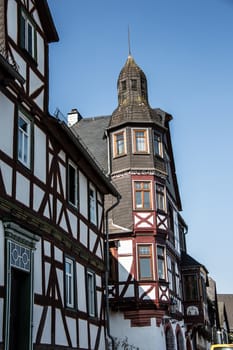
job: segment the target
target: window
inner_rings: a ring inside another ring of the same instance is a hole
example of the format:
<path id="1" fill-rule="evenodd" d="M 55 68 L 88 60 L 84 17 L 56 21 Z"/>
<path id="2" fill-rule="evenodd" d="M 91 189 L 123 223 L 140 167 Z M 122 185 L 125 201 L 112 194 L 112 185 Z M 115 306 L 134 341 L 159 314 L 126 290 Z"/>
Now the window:
<path id="1" fill-rule="evenodd" d="M 134 131 L 133 129 L 133 133 L 134 151 L 136 153 L 148 153 L 148 143 L 147 130 L 143 130 L 135 129 Z"/>
<path id="2" fill-rule="evenodd" d="M 93 224 L 97 224 L 97 204 L 96 195 L 96 191 L 93 185 L 91 184 L 90 183 L 89 192 L 89 206 L 90 220 Z"/>
<path id="3" fill-rule="evenodd" d="M 159 210 L 166 211 L 166 207 L 165 190 L 165 186 L 160 184 L 156 184 L 156 204 L 157 210 Z"/>
<path id="4" fill-rule="evenodd" d="M 96 286 L 95 275 L 93 272 L 89 271 L 87 271 L 87 300 L 88 306 L 87 304 L 88 312 L 89 316 L 95 317 L 96 315 Z"/>
<path id="5" fill-rule="evenodd" d="M 31 155 L 31 122 L 24 116 L 22 112 L 19 112 L 18 123 L 18 160 L 25 165 L 25 166 L 30 167 Z"/>
<path id="6" fill-rule="evenodd" d="M 68 167 L 68 199 L 69 203 L 77 207 L 78 203 L 78 170 L 76 166 L 70 161 L 69 160 Z"/>
<path id="7" fill-rule="evenodd" d="M 184 291 L 185 301 L 191 301 L 198 300 L 198 292 L 197 279 L 197 275 L 193 275 L 185 275 L 183 276 L 184 284 Z"/>
<path id="8" fill-rule="evenodd" d="M 65 260 L 65 296 L 66 306 L 69 307 L 74 307 L 74 261 L 71 259 L 66 257 Z"/>
<path id="9" fill-rule="evenodd" d="M 175 243 L 174 226 L 174 219 L 173 212 L 173 208 L 170 202 L 168 205 L 168 215 L 169 231 L 169 238 L 168 236 L 169 241 L 173 243 L 174 245 Z"/>
<path id="10" fill-rule="evenodd" d="M 137 80 L 135 79 L 131 79 L 131 87 L 133 91 L 136 91 L 137 89 Z"/>
<path id="11" fill-rule="evenodd" d="M 162 246 L 157 246 L 157 253 L 158 269 L 158 278 L 161 279 L 165 279 L 166 275 L 165 277 L 165 262 L 164 251 L 164 247 Z"/>
<path id="12" fill-rule="evenodd" d="M 152 253 L 152 245 L 138 245 L 138 266 L 139 276 L 139 280 L 152 280 L 153 278 L 153 272 Z"/>
<path id="13" fill-rule="evenodd" d="M 135 181 L 134 183 L 134 187 L 135 205 L 135 209 L 151 209 L 151 183 L 142 181 L 143 182 Z"/>
<path id="14" fill-rule="evenodd" d="M 120 156 L 126 154 L 125 134 L 125 131 L 121 131 L 119 132 L 114 134 L 114 155 L 115 157 Z"/>
<path id="15" fill-rule="evenodd" d="M 161 157 L 163 156 L 162 140 L 162 138 L 160 134 L 156 132 L 154 132 L 154 151 L 155 155 L 157 155 Z"/>
<path id="16" fill-rule="evenodd" d="M 21 47 L 27 51 L 33 58 L 36 58 L 36 33 L 35 28 L 32 22 L 26 14 L 22 8 L 21 12 L 20 23 L 20 43 Z"/>
<path id="17" fill-rule="evenodd" d="M 126 80 L 125 80 L 121 82 L 122 91 L 126 91 Z"/>

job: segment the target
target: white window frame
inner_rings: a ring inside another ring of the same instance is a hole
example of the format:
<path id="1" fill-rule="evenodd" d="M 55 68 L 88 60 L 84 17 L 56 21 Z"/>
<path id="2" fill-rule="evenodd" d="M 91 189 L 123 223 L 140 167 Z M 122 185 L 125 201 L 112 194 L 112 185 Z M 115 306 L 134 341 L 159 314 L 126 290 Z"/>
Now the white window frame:
<path id="1" fill-rule="evenodd" d="M 87 303 L 88 303 L 87 307 L 89 316 L 94 317 L 96 316 L 96 304 L 97 300 L 96 295 L 96 278 L 95 273 L 89 270 L 87 272 Z"/>
<path id="2" fill-rule="evenodd" d="M 78 176 L 78 169 L 76 165 L 70 160 L 68 162 L 68 178 L 67 195 L 68 201 L 72 206 L 77 207 L 79 202 L 79 195 Z M 71 182 L 70 173 L 70 169 L 71 167 L 74 171 L 74 180 L 73 178 L 74 183 L 72 185 Z M 72 201 L 71 198 L 70 194 L 71 190 L 71 186 L 73 187 L 74 197 L 74 198 Z"/>
<path id="3" fill-rule="evenodd" d="M 136 128 L 132 129 L 132 137 L 133 153 L 136 154 L 148 154 L 149 152 L 149 140 L 148 129 L 144 128 Z M 143 150 L 137 149 L 136 134 L 138 132 L 143 132 L 144 134 L 144 140 L 145 140 L 144 144 L 144 148 Z"/>
<path id="4" fill-rule="evenodd" d="M 75 281 L 75 277 L 74 270 L 75 272 L 74 265 L 74 260 L 71 259 L 67 257 L 65 257 L 65 298 L 66 306 L 72 308 L 74 308 L 75 304 L 75 298 L 74 289 Z M 67 264 L 70 268 L 69 272 L 67 269 L 67 268 Z"/>
<path id="5" fill-rule="evenodd" d="M 31 130 L 32 126 L 31 125 L 31 121 L 20 111 L 19 110 L 18 117 L 18 123 L 17 128 L 18 132 L 17 139 L 18 142 L 17 147 L 18 160 L 24 165 L 29 168 L 30 168 L 31 160 Z M 26 124 L 26 130 L 20 126 L 20 120 L 24 121 Z"/>
<path id="6" fill-rule="evenodd" d="M 96 225 L 97 223 L 97 194 L 96 189 L 92 183 L 90 183 L 89 186 L 89 208 L 90 218 L 90 222 Z"/>
<path id="7" fill-rule="evenodd" d="M 21 47 L 27 51 L 35 60 L 36 58 L 36 48 L 35 50 L 36 44 L 36 33 L 35 26 L 31 20 L 30 21 L 29 17 L 23 9 L 22 7 L 21 9 L 20 28 L 20 41 Z M 24 34 L 24 37 L 21 36 Z"/>

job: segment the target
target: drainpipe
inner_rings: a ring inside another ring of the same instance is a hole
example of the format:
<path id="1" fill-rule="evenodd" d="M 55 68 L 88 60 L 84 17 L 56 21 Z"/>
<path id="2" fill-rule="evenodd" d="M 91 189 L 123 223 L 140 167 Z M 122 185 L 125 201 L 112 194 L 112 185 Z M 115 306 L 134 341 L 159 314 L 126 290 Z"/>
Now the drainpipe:
<path id="1" fill-rule="evenodd" d="M 119 204 L 121 197 L 119 194 L 117 197 L 117 201 L 108 209 L 106 210 L 105 219 L 105 226 L 106 242 L 106 246 L 105 244 L 106 249 L 105 253 L 106 259 L 105 281 L 105 292 L 106 308 L 106 312 L 107 330 L 107 334 L 110 339 L 111 339 L 112 345 L 112 350 L 116 349 L 115 348 L 115 344 L 114 337 L 111 335 L 110 330 L 109 308 L 109 296 L 108 289 L 109 271 L 110 267 L 109 262 L 109 231 L 108 216 L 110 211 L 111 211 Z"/>

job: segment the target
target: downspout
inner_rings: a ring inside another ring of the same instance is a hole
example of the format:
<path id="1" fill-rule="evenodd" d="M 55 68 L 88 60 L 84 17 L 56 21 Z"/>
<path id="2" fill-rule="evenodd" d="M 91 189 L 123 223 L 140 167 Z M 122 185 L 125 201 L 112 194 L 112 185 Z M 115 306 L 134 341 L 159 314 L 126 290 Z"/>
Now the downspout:
<path id="1" fill-rule="evenodd" d="M 114 337 L 111 335 L 110 330 L 110 326 L 109 307 L 109 294 L 108 290 L 109 272 L 110 267 L 109 260 L 109 231 L 108 216 L 110 211 L 111 211 L 119 204 L 121 197 L 122 196 L 118 195 L 117 200 L 111 207 L 106 210 L 105 217 L 105 226 L 106 242 L 105 249 L 106 249 L 105 253 L 106 259 L 105 281 L 105 291 L 106 311 L 107 331 L 107 336 L 111 339 L 112 345 L 112 350 L 116 349 L 115 348 L 115 344 Z"/>

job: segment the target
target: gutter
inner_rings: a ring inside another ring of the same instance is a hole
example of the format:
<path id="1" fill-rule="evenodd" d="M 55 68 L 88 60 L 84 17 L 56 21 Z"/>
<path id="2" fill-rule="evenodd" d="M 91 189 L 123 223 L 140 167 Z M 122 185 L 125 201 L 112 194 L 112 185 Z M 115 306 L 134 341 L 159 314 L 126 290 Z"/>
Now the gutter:
<path id="1" fill-rule="evenodd" d="M 116 349 L 115 348 L 115 342 L 114 338 L 111 334 L 110 330 L 110 326 L 109 307 L 109 294 L 108 290 L 109 272 L 110 267 L 109 260 L 109 231 L 108 218 L 109 212 L 113 210 L 119 203 L 121 198 L 121 197 L 118 193 L 117 200 L 110 208 L 106 210 L 105 217 L 105 226 L 106 242 L 105 249 L 106 249 L 105 253 L 106 259 L 105 281 L 105 291 L 106 311 L 107 331 L 108 336 L 111 340 L 112 346 L 112 350 Z"/>

